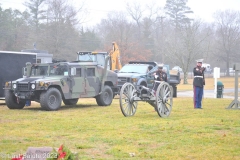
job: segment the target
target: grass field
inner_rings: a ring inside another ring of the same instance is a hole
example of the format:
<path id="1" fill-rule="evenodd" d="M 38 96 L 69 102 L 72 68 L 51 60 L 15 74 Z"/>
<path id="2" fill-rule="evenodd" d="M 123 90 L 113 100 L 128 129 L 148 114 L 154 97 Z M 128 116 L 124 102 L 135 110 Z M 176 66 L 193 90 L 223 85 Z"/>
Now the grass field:
<path id="1" fill-rule="evenodd" d="M 32 107 L 27 107 L 21 110 L 10 110 L 5 106 L 0 106 L 1 117 L 0 118 L 0 142 L 1 154 L 9 154 L 13 155 L 26 153 L 27 148 L 31 146 L 36 147 L 48 146 L 57 148 L 62 144 L 66 145 L 71 151 L 79 154 L 80 159 L 172 159 L 223 159 L 225 160 L 240 159 L 240 110 L 234 110 L 224 109 L 233 101 L 228 99 L 213 99 L 205 98 L 203 101 L 203 109 L 199 110 L 193 109 L 192 98 L 174 98 L 173 103 L 173 109 L 171 114 L 167 119 L 160 118 L 151 106 L 144 102 L 139 102 L 137 112 L 134 117 L 124 117 L 121 112 L 119 105 L 118 99 L 114 99 L 112 105 L 107 107 L 100 107 L 96 105 L 95 99 L 79 99 L 78 105 L 69 107 L 63 105 L 59 111 L 49 112 L 41 110 L 39 103 L 32 103 Z"/>

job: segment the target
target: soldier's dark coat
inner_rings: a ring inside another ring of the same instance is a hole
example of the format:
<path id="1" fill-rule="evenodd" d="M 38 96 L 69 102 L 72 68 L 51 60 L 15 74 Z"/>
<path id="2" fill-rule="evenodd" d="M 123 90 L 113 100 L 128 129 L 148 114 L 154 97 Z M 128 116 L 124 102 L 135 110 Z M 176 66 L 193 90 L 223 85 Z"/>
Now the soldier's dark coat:
<path id="1" fill-rule="evenodd" d="M 201 72 L 199 67 L 194 67 L 193 72 L 194 74 L 194 78 L 193 85 L 197 87 L 203 87 L 204 84 L 205 86 L 205 81 L 204 72 Z"/>
<path id="2" fill-rule="evenodd" d="M 194 108 L 200 108 L 201 110 L 202 106 L 202 103 L 203 89 L 204 84 L 205 86 L 204 70 L 204 69 L 198 66 L 193 69 L 194 77 L 193 85 L 194 97 L 193 96 L 194 100 Z"/>
<path id="3" fill-rule="evenodd" d="M 166 73 L 162 71 L 162 72 L 157 71 L 156 74 L 158 76 L 157 79 L 159 81 L 163 81 L 167 82 L 167 74 Z"/>

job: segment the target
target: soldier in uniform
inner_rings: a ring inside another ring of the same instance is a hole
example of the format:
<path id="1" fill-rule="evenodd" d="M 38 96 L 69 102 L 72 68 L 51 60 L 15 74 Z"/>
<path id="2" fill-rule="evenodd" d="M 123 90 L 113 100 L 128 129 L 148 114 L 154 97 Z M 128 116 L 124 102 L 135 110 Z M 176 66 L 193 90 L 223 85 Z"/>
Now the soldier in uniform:
<path id="1" fill-rule="evenodd" d="M 167 82 L 167 74 L 163 71 L 163 67 L 162 66 L 158 66 L 158 70 L 154 73 L 155 78 L 154 79 L 158 81 L 163 81 Z M 159 83 L 156 83 L 154 87 L 155 92 L 156 91 L 159 85 Z"/>
<path id="2" fill-rule="evenodd" d="M 158 66 L 158 69 L 155 74 L 155 79 L 159 81 L 163 81 L 167 82 L 167 75 L 162 69 L 164 68 L 162 66 Z"/>
<path id="3" fill-rule="evenodd" d="M 193 85 L 194 98 L 193 96 L 194 104 L 194 108 L 197 109 L 202 109 L 202 103 L 203 91 L 205 83 L 204 70 L 206 69 L 202 67 L 202 63 L 203 59 L 199 59 L 198 61 L 197 59 L 197 65 L 198 66 L 194 67 L 193 72 L 194 76 Z"/>

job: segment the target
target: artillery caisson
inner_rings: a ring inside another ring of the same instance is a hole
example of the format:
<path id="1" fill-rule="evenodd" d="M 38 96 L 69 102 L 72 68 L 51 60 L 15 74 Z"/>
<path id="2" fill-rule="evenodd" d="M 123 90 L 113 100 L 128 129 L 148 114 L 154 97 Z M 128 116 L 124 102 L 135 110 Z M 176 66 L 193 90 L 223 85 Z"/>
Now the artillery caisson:
<path id="1" fill-rule="evenodd" d="M 125 83 L 122 87 L 120 91 L 120 99 L 119 97 L 120 107 L 123 115 L 127 117 L 129 116 L 133 116 L 136 112 L 138 103 L 138 101 L 143 101 L 147 102 L 154 107 L 159 116 L 164 118 L 169 116 L 171 112 L 173 103 L 173 90 L 171 86 L 167 83 L 163 81 L 155 81 L 153 88 L 153 89 L 140 85 L 136 86 L 131 83 Z"/>

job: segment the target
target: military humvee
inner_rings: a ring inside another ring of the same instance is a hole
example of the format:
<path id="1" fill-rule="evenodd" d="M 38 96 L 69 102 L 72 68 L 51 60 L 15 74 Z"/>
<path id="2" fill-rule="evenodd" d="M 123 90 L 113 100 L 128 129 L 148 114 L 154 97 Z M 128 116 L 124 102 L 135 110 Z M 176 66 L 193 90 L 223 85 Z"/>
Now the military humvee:
<path id="1" fill-rule="evenodd" d="M 117 75 L 114 71 L 107 70 L 107 65 L 109 58 L 108 56 L 104 67 L 99 65 L 95 62 L 90 61 L 86 62 L 77 61 L 73 62 L 45 63 L 47 64 L 35 64 L 27 63 L 23 70 L 23 78 L 18 79 L 13 81 L 6 82 L 4 87 L 5 91 L 5 100 L 7 105 L 9 109 L 22 109 L 25 105 L 28 106 L 33 101 L 39 102 L 42 109 L 50 111 L 57 110 L 61 107 L 62 100 L 65 105 L 73 105 L 77 103 L 79 98 L 87 98 L 92 97 L 96 98 L 96 101 L 99 106 L 107 106 L 112 103 L 113 95 L 118 92 L 117 81 Z"/>

